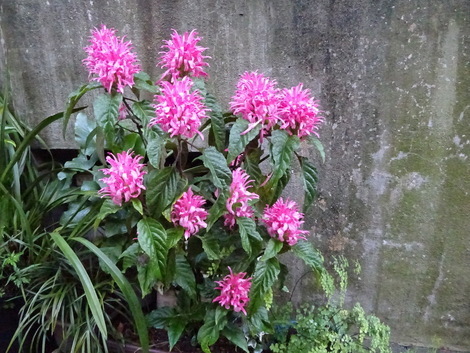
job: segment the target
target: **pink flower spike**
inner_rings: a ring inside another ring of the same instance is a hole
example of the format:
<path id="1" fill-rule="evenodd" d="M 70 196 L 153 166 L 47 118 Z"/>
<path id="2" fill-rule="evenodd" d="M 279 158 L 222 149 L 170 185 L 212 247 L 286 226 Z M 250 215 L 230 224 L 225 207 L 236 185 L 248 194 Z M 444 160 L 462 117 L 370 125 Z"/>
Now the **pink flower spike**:
<path id="1" fill-rule="evenodd" d="M 208 227 L 205 221 L 208 215 L 207 211 L 201 207 L 206 203 L 202 196 L 194 195 L 192 190 L 190 187 L 174 204 L 171 214 L 171 219 L 175 226 L 182 226 L 185 230 L 184 235 L 186 240 L 192 235 L 197 233 L 202 228 Z"/>
<path id="2" fill-rule="evenodd" d="M 170 137 L 179 136 L 183 136 L 187 138 L 191 138 L 198 134 L 203 140 L 203 136 L 199 130 L 201 124 L 201 120 L 207 118 L 207 111 L 210 111 L 202 103 L 203 99 L 198 90 L 190 91 L 193 84 L 192 80 L 185 76 L 183 79 L 172 83 L 166 81 L 162 82 L 161 95 L 156 95 L 154 105 L 156 116 L 149 122 L 149 127 L 159 124 L 162 129 L 170 134 Z"/>
<path id="3" fill-rule="evenodd" d="M 232 172 L 232 181 L 229 189 L 230 195 L 226 202 L 226 207 L 229 214 L 224 215 L 225 220 L 224 225 L 233 228 L 238 217 L 252 217 L 254 213 L 252 208 L 249 204 L 250 201 L 259 199 L 259 196 L 255 193 L 249 192 L 248 189 L 253 180 L 249 180 L 249 176 L 242 168 L 238 168 Z"/>
<path id="4" fill-rule="evenodd" d="M 310 90 L 307 89 L 303 90 L 303 85 L 300 84 L 290 89 L 283 89 L 280 94 L 279 115 L 280 119 L 282 122 L 281 128 L 286 129 L 289 133 L 298 135 L 299 137 L 308 136 L 312 134 L 318 136 L 317 130 L 319 125 L 323 122 L 323 118 L 318 114 L 320 113 L 318 105 L 314 99 L 310 95 Z"/>
<path id="5" fill-rule="evenodd" d="M 114 86 L 118 92 L 123 93 L 125 86 L 132 86 L 134 83 L 134 74 L 140 71 L 140 66 L 139 66 L 136 54 L 132 52 L 132 45 L 130 41 L 124 41 L 125 37 L 120 38 L 115 35 L 116 29 L 109 29 L 103 24 L 100 30 L 94 29 L 90 38 L 90 45 L 84 48 L 88 55 L 83 61 L 89 72 L 89 76 L 96 75 L 98 77 L 93 77 L 91 81 L 97 81 L 101 83 L 105 89 L 110 93 Z"/>
<path id="6" fill-rule="evenodd" d="M 264 211 L 263 220 L 266 225 L 269 235 L 274 238 L 287 243 L 291 246 L 295 245 L 299 239 L 306 239 L 303 234 L 308 234 L 308 231 L 302 230 L 299 229 L 304 222 L 302 221 L 303 215 L 297 208 L 297 204 L 293 201 L 286 200 L 286 202 L 280 197 L 272 207 L 267 206 Z"/>
<path id="7" fill-rule="evenodd" d="M 246 273 L 233 274 L 232 269 L 229 267 L 230 274 L 224 277 L 224 279 L 220 281 L 215 281 L 219 286 L 215 288 L 221 291 L 221 295 L 215 298 L 212 302 L 219 302 L 219 304 L 227 309 L 233 308 L 234 312 L 242 312 L 247 315 L 245 308 L 249 300 L 248 294 L 251 286 L 251 278 L 244 278 Z"/>
<path id="8" fill-rule="evenodd" d="M 263 75 L 256 72 L 245 72 L 241 77 L 237 84 L 237 88 L 230 104 L 231 109 L 235 115 L 239 114 L 250 123 L 250 127 L 245 133 L 252 129 L 257 124 L 262 124 L 263 128 L 262 135 L 266 134 L 278 121 L 278 103 L 279 105 L 278 91 L 275 80 L 271 80 Z"/>
<path id="9" fill-rule="evenodd" d="M 141 169 L 146 165 L 138 163 L 144 158 L 141 156 L 132 157 L 133 154 L 130 150 L 119 153 L 115 156 L 112 154 L 106 157 L 106 161 L 112 166 L 110 168 L 102 169 L 102 173 L 109 176 L 99 180 L 108 185 L 98 191 L 104 197 L 110 197 L 115 204 L 121 206 L 123 201 L 127 202 L 134 198 L 137 198 L 140 194 L 141 190 L 145 189 L 143 182 L 143 177 L 147 172 Z"/>
<path id="10" fill-rule="evenodd" d="M 202 55 L 203 52 L 207 49 L 197 45 L 201 38 L 195 30 L 183 33 L 183 35 L 179 35 L 177 31 L 174 29 L 170 40 L 163 40 L 166 44 L 161 47 L 169 50 L 165 52 L 159 52 L 162 54 L 160 62 L 157 64 L 167 69 L 161 77 L 164 77 L 171 73 L 172 81 L 187 76 L 200 77 L 207 76 L 207 72 L 204 72 L 204 67 L 210 65 L 203 60 L 211 57 Z"/>

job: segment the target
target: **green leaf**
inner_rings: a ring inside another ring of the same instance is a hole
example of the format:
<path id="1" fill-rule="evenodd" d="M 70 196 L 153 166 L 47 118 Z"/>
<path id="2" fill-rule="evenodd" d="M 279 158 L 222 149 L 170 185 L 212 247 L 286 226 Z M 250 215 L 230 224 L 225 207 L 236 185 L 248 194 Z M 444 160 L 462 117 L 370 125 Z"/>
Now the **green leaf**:
<path id="1" fill-rule="evenodd" d="M 122 209 L 121 208 L 120 206 L 115 204 L 111 199 L 105 199 L 101 206 L 100 210 L 96 218 L 96 220 L 93 227 L 97 228 L 100 222 L 104 219 L 109 215 L 117 212 Z"/>
<path id="2" fill-rule="evenodd" d="M 185 292 L 189 297 L 194 298 L 196 297 L 196 282 L 194 274 L 191 267 L 183 254 L 176 254 L 176 267 L 175 276 L 174 280 Z"/>
<path id="3" fill-rule="evenodd" d="M 211 125 L 211 130 L 215 145 L 220 152 L 224 152 L 226 142 L 226 138 L 225 121 L 223 115 L 219 112 L 214 112 L 214 111 L 210 113 L 211 119 L 210 118 Z"/>
<path id="4" fill-rule="evenodd" d="M 324 268 L 323 262 L 323 258 L 320 252 L 313 248 L 312 244 L 307 241 L 300 241 L 292 247 L 293 252 L 309 266 L 315 271 L 318 272 L 322 271 Z"/>
<path id="5" fill-rule="evenodd" d="M 158 88 L 155 86 L 147 73 L 141 71 L 141 72 L 135 74 L 134 77 L 134 87 L 140 90 L 144 90 L 149 92 L 153 94 L 155 94 L 159 92 Z"/>
<path id="6" fill-rule="evenodd" d="M 216 187 L 223 189 L 230 185 L 232 174 L 222 153 L 219 152 L 212 146 L 205 149 L 202 155 L 198 159 L 202 160 L 205 167 L 210 170 L 210 176 L 212 181 Z"/>
<path id="7" fill-rule="evenodd" d="M 259 166 L 262 153 L 262 150 L 259 148 L 248 150 L 244 160 L 244 167 L 245 171 L 249 174 L 256 184 L 254 185 L 258 185 L 263 182 L 265 178 Z"/>
<path id="8" fill-rule="evenodd" d="M 88 118 L 84 113 L 81 112 L 77 114 L 75 122 L 75 139 L 79 146 L 83 151 L 84 155 L 91 155 L 96 147 L 96 143 L 94 139 L 89 140 L 89 137 L 92 133 L 96 127 L 96 122 Z"/>
<path id="9" fill-rule="evenodd" d="M 171 319 L 167 328 L 168 334 L 169 343 L 170 347 L 170 351 L 172 350 L 174 346 L 178 341 L 184 331 L 184 330 L 186 326 L 186 322 L 179 317 L 176 317 Z"/>
<path id="10" fill-rule="evenodd" d="M 165 167 L 163 169 L 152 171 L 147 180 L 147 191 L 146 195 L 147 201 L 147 206 L 150 213 L 153 217 L 158 218 L 165 209 L 175 200 L 178 187 L 178 182 L 180 178 L 175 168 L 173 167 Z"/>
<path id="11" fill-rule="evenodd" d="M 94 89 L 102 87 L 100 83 L 96 82 L 91 82 L 82 86 L 78 89 L 74 91 L 68 96 L 68 100 L 63 115 L 64 119 L 63 128 L 63 137 L 65 137 L 66 130 L 69 120 L 71 116 L 75 110 L 75 106 L 84 94 Z"/>
<path id="12" fill-rule="evenodd" d="M 125 250 L 122 253 L 119 257 L 119 259 L 123 259 L 122 270 L 124 272 L 129 268 L 135 266 L 137 263 L 137 256 L 140 250 L 140 247 L 138 243 L 133 243 Z"/>
<path id="13" fill-rule="evenodd" d="M 207 231 L 209 231 L 217 220 L 226 212 L 226 201 L 228 197 L 227 192 L 221 192 L 218 197 L 216 201 L 210 209 L 208 213 L 207 224 L 206 232 Z"/>
<path id="14" fill-rule="evenodd" d="M 167 234 L 167 248 L 170 249 L 174 247 L 179 241 L 183 236 L 184 232 L 184 230 L 181 226 L 177 228 L 171 228 L 166 230 Z"/>
<path id="15" fill-rule="evenodd" d="M 258 310 L 263 303 L 263 299 L 265 295 L 272 287 L 276 281 L 280 272 L 280 268 L 278 260 L 274 257 L 269 259 L 266 261 L 259 261 L 257 262 L 253 276 L 252 284 L 250 292 L 249 312 L 253 313 Z"/>
<path id="16" fill-rule="evenodd" d="M 272 148 L 273 170 L 273 174 L 270 180 L 271 183 L 275 183 L 285 174 L 287 169 L 290 167 L 292 158 L 293 152 L 298 149 L 299 145 L 299 138 L 293 135 L 289 135 L 286 131 L 282 130 L 276 130 L 272 132 L 271 140 Z"/>
<path id="17" fill-rule="evenodd" d="M 142 255 L 137 260 L 138 264 L 137 269 L 138 273 L 137 274 L 137 278 L 140 286 L 142 298 L 146 296 L 151 292 L 154 285 L 158 282 L 159 272 L 158 262 L 154 259 L 149 257 L 146 255 Z M 144 257 L 146 261 L 143 260 Z"/>
<path id="18" fill-rule="evenodd" d="M 219 242 L 215 237 L 207 236 L 201 237 L 201 239 L 203 248 L 209 260 L 217 260 L 221 258 Z"/>
<path id="19" fill-rule="evenodd" d="M 249 352 L 246 338 L 242 329 L 232 324 L 228 324 L 222 331 L 221 333 L 228 339 L 237 346 L 241 348 L 243 350 L 248 353 Z"/>
<path id="20" fill-rule="evenodd" d="M 134 209 L 138 212 L 139 212 L 139 214 L 143 216 L 143 208 L 142 204 L 140 200 L 136 198 L 132 198 L 134 199 L 131 199 L 132 204 Z"/>
<path id="21" fill-rule="evenodd" d="M 261 124 L 259 124 L 252 129 L 248 133 L 243 133 L 248 129 L 249 123 L 247 120 L 239 118 L 237 119 L 230 132 L 229 141 L 227 161 L 230 163 L 241 153 L 245 150 L 245 148 L 252 140 L 258 136 L 261 130 Z"/>
<path id="22" fill-rule="evenodd" d="M 143 156 L 145 156 L 146 152 L 144 144 L 140 135 L 136 133 L 131 133 L 124 136 L 123 143 L 122 147 L 119 149 L 128 151 L 129 149 L 133 151 L 137 154 Z"/>
<path id="23" fill-rule="evenodd" d="M 301 158 L 301 163 L 303 178 L 303 183 L 305 194 L 304 198 L 303 213 L 307 212 L 311 206 L 316 196 L 318 176 L 316 168 L 305 158 Z"/>
<path id="24" fill-rule="evenodd" d="M 325 154 L 324 147 L 320 140 L 315 136 L 314 135 L 310 135 L 307 140 L 310 144 L 316 148 L 320 154 L 323 164 L 325 161 Z"/>
<path id="25" fill-rule="evenodd" d="M 202 350 L 206 353 L 211 353 L 209 346 L 213 345 L 218 340 L 219 336 L 219 331 L 220 331 L 218 327 L 215 323 L 215 310 L 209 310 L 206 314 L 204 320 L 204 324 L 200 328 L 197 335 L 197 339 L 201 346 Z"/>
<path id="26" fill-rule="evenodd" d="M 119 111 L 119 107 L 122 101 L 122 95 L 117 93 L 113 94 L 103 94 L 98 96 L 93 103 L 94 113 L 97 123 L 103 129 L 108 148 L 112 146 L 114 142 L 115 130 L 115 125 L 118 119 Z"/>
<path id="27" fill-rule="evenodd" d="M 267 246 L 261 259 L 259 260 L 264 261 L 265 261 L 276 256 L 282 249 L 284 244 L 278 240 L 271 238 L 268 242 Z"/>
<path id="28" fill-rule="evenodd" d="M 101 263 L 108 267 L 108 273 L 110 273 L 118 286 L 121 290 L 131 311 L 136 331 L 139 337 L 141 347 L 143 353 L 149 353 L 149 340 L 146 321 L 142 309 L 141 304 L 130 283 L 116 266 L 102 251 L 93 244 L 84 238 L 74 238 L 73 240 L 80 242 L 93 252 L 101 261 Z"/>
<path id="29" fill-rule="evenodd" d="M 174 308 L 166 307 L 162 307 L 157 309 L 150 312 L 147 316 L 147 323 L 149 327 L 153 327 L 159 329 L 164 329 L 169 326 L 169 323 L 172 317 L 174 317 L 176 313 Z"/>
<path id="30" fill-rule="evenodd" d="M 223 328 L 225 325 L 227 321 L 227 317 L 228 311 L 221 306 L 217 306 L 216 310 L 215 311 L 215 317 L 214 315 L 215 325 L 219 328 Z"/>
<path id="31" fill-rule="evenodd" d="M 236 221 L 239 228 L 239 232 L 241 239 L 243 248 L 247 254 L 251 256 L 251 251 L 252 251 L 250 242 L 249 237 L 251 237 L 257 240 L 262 241 L 262 237 L 261 236 L 256 229 L 256 225 L 253 219 L 245 217 L 239 217 Z"/>
<path id="32" fill-rule="evenodd" d="M 100 300 L 98 298 L 96 291 L 92 282 L 82 263 L 74 251 L 59 233 L 53 232 L 49 234 L 75 270 L 84 290 L 88 305 L 103 338 L 107 338 L 107 330 L 102 307 Z"/>
<path id="33" fill-rule="evenodd" d="M 145 100 L 133 103 L 132 107 L 132 111 L 135 116 L 140 119 L 142 126 L 146 127 L 150 121 L 155 115 L 155 111 L 150 102 L 146 100 Z"/>
<path id="34" fill-rule="evenodd" d="M 166 238 L 166 233 L 164 227 L 157 221 L 151 218 L 144 218 L 137 223 L 138 240 L 139 244 L 144 252 L 148 255 L 152 262 L 155 261 L 156 269 L 156 279 L 162 280 L 165 269 L 167 251 Z"/>
<path id="35" fill-rule="evenodd" d="M 161 160 L 163 152 L 163 149 L 165 145 L 165 139 L 157 133 L 151 130 L 148 134 L 147 152 L 150 164 L 155 168 L 159 169 L 161 165 Z"/>

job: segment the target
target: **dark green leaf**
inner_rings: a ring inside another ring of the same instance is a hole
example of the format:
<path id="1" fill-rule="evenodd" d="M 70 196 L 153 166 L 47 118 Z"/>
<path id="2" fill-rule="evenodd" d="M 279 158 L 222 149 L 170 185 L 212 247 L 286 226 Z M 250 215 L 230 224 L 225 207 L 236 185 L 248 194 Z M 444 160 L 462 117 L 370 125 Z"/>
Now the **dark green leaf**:
<path id="1" fill-rule="evenodd" d="M 261 130 L 261 124 L 259 124 L 252 129 L 246 133 L 245 132 L 248 128 L 249 123 L 247 120 L 239 118 L 237 119 L 230 132 L 229 141 L 227 161 L 230 163 L 241 153 L 245 150 L 245 148 L 252 140 L 258 136 Z"/>
<path id="2" fill-rule="evenodd" d="M 122 95 L 117 93 L 113 94 L 103 94 L 98 96 L 93 103 L 94 113 L 97 122 L 100 127 L 102 127 L 108 147 L 112 146 L 114 142 L 115 130 L 115 125 L 118 119 L 119 111 L 119 107 L 122 101 Z"/>
<path id="3" fill-rule="evenodd" d="M 258 185 L 264 182 L 265 177 L 263 175 L 259 165 L 260 163 L 260 159 L 262 152 L 261 148 L 257 148 L 249 151 L 247 153 L 244 160 L 244 169 L 251 177 L 255 181 L 255 185 Z"/>
<path id="4" fill-rule="evenodd" d="M 237 346 L 241 348 L 243 350 L 248 353 L 249 352 L 246 338 L 242 329 L 232 324 L 229 324 L 223 329 L 221 333 L 228 339 Z"/>
<path id="5" fill-rule="evenodd" d="M 271 183 L 276 183 L 286 172 L 290 166 L 293 154 L 294 151 L 298 149 L 299 145 L 299 139 L 297 136 L 289 135 L 286 131 L 282 130 L 276 130 L 272 132 L 271 140 L 272 148 L 273 170 L 273 174 L 270 180 Z"/>
<path id="6" fill-rule="evenodd" d="M 141 255 L 138 259 L 138 264 L 137 271 L 138 269 L 137 278 L 140 286 L 141 292 L 142 297 L 144 297 L 150 293 L 153 287 L 157 282 L 160 275 L 158 263 L 155 259 L 150 258 L 145 255 Z M 141 258 L 144 258 L 148 261 L 144 262 Z"/>
<path id="7" fill-rule="evenodd" d="M 209 169 L 211 173 L 210 176 L 212 181 L 216 187 L 223 189 L 230 185 L 232 173 L 228 167 L 225 158 L 222 153 L 219 152 L 212 146 L 205 149 L 202 155 L 197 158 L 202 160 L 205 167 Z"/>
<path id="8" fill-rule="evenodd" d="M 197 335 L 197 339 L 201 346 L 202 350 L 206 353 L 211 353 L 209 346 L 213 345 L 217 341 L 219 337 L 219 329 L 215 323 L 215 310 L 209 310 L 206 314 L 204 320 L 204 324 L 200 328 Z"/>
<path id="9" fill-rule="evenodd" d="M 265 261 L 271 258 L 276 256 L 281 250 L 283 247 L 283 243 L 278 240 L 272 238 L 272 239 L 269 240 L 265 250 L 264 253 L 263 258 L 262 256 L 261 261 Z"/>
<path id="10" fill-rule="evenodd" d="M 126 135 L 125 134 L 121 150 L 131 150 L 137 154 L 143 156 L 145 156 L 145 152 L 146 153 L 144 144 L 140 135 L 136 133 L 131 133 Z"/>
<path id="11" fill-rule="evenodd" d="M 184 230 L 181 226 L 177 228 L 173 228 L 167 229 L 167 248 L 170 249 L 174 247 L 179 241 L 183 236 L 184 232 Z"/>
<path id="12" fill-rule="evenodd" d="M 312 244 L 307 241 L 300 241 L 292 247 L 293 252 L 309 266 L 315 271 L 318 272 L 324 269 L 323 262 L 323 258 L 320 252 L 313 248 Z"/>
<path id="13" fill-rule="evenodd" d="M 135 116 L 140 119 L 142 126 L 147 126 L 150 121 L 155 115 L 155 111 L 150 102 L 145 100 L 133 103 L 132 107 L 132 111 Z"/>
<path id="14" fill-rule="evenodd" d="M 215 311 L 215 317 L 214 315 L 215 325 L 220 329 L 222 329 L 225 325 L 227 321 L 227 315 L 228 311 L 221 306 L 217 306 L 216 310 Z"/>
<path id="15" fill-rule="evenodd" d="M 301 163 L 303 178 L 303 182 L 305 194 L 304 200 L 303 211 L 305 214 L 309 210 L 316 196 L 318 176 L 316 168 L 305 158 L 301 158 Z"/>
<path id="16" fill-rule="evenodd" d="M 134 87 L 140 90 L 144 90 L 154 94 L 158 93 L 158 88 L 155 86 L 147 73 L 141 71 L 141 72 L 138 73 L 134 75 Z"/>
<path id="17" fill-rule="evenodd" d="M 264 296 L 272 287 L 276 281 L 278 276 L 280 272 L 280 268 L 278 260 L 274 257 L 266 261 L 258 261 L 256 265 L 255 270 L 253 277 L 250 293 L 249 312 L 253 312 L 257 311 L 259 307 L 263 304 L 263 300 Z"/>
<path id="18" fill-rule="evenodd" d="M 207 236 L 201 237 L 203 249 L 207 256 L 209 260 L 217 260 L 221 258 L 219 242 L 215 237 L 210 236 L 206 235 Z"/>
<path id="19" fill-rule="evenodd" d="M 308 140 L 309 143 L 317 149 L 320 154 L 323 164 L 325 161 L 325 154 L 324 147 L 320 140 L 315 136 L 314 135 L 310 135 L 307 140 Z"/>
<path id="20" fill-rule="evenodd" d="M 176 314 L 174 309 L 169 307 L 164 307 L 151 311 L 147 316 L 147 322 L 149 327 L 153 327 L 159 329 L 164 329 L 168 327 L 170 322 L 171 318 L 173 318 Z"/>
<path id="21" fill-rule="evenodd" d="M 149 131 L 148 136 L 147 152 L 150 164 L 155 168 L 159 169 L 161 165 L 161 160 L 163 149 L 165 145 L 165 139 L 157 133 L 153 131 Z"/>
<path id="22" fill-rule="evenodd" d="M 211 130 L 215 145 L 220 152 L 222 152 L 225 150 L 226 136 L 225 123 L 224 118 L 222 114 L 216 112 L 212 112 L 210 121 L 211 121 Z"/>
<path id="23" fill-rule="evenodd" d="M 176 267 L 175 276 L 174 280 L 185 292 L 189 297 L 194 298 L 196 295 L 196 283 L 194 274 L 191 267 L 187 261 L 184 255 L 180 254 L 176 254 Z"/>
<path id="24" fill-rule="evenodd" d="M 155 261 L 156 269 L 156 275 L 158 280 L 162 279 L 165 268 L 167 251 L 166 238 L 166 232 L 162 225 L 156 220 L 149 218 L 144 218 L 137 223 L 138 240 L 139 244 L 144 252 L 148 255 L 150 259 L 149 263 Z"/>
<path id="25" fill-rule="evenodd" d="M 176 317 L 171 319 L 169 324 L 167 328 L 168 334 L 169 343 L 170 347 L 170 352 L 181 336 L 182 332 L 183 333 L 186 326 L 186 322 L 180 318 Z"/>
<path id="26" fill-rule="evenodd" d="M 94 226 L 97 228 L 100 222 L 109 215 L 118 212 L 121 208 L 121 207 L 117 205 L 110 199 L 105 199 L 101 207 L 96 219 Z"/>
<path id="27" fill-rule="evenodd" d="M 119 258 L 123 259 L 122 270 L 125 271 L 129 268 L 135 266 L 137 263 L 137 256 L 140 250 L 140 247 L 138 243 L 132 243 L 127 249 L 123 251 Z"/>
<path id="28" fill-rule="evenodd" d="M 178 186 L 178 182 L 180 178 L 175 168 L 173 167 L 166 167 L 162 169 L 153 171 L 148 177 L 146 199 L 147 197 L 147 206 L 150 213 L 153 217 L 158 218 L 165 209 L 175 200 L 177 196 L 176 194 Z"/>
<path id="29" fill-rule="evenodd" d="M 206 231 L 209 231 L 214 224 L 226 211 L 226 207 L 227 193 L 224 192 L 219 194 L 219 196 L 216 201 L 210 209 L 209 212 L 207 220 L 207 226 Z"/>
<path id="30" fill-rule="evenodd" d="M 91 155 L 96 147 L 96 143 L 93 138 L 90 142 L 89 137 L 92 133 L 92 132 L 96 127 L 96 122 L 88 118 L 84 113 L 81 112 L 77 114 L 75 122 L 75 139 L 79 146 L 83 151 L 84 155 Z"/>
<path id="31" fill-rule="evenodd" d="M 241 239 L 243 248 L 247 254 L 251 256 L 252 248 L 251 250 L 251 245 L 249 237 L 251 237 L 257 240 L 262 241 L 262 237 L 261 236 L 256 229 L 256 225 L 253 219 L 244 217 L 239 217 L 236 221 L 239 228 L 239 232 Z"/>

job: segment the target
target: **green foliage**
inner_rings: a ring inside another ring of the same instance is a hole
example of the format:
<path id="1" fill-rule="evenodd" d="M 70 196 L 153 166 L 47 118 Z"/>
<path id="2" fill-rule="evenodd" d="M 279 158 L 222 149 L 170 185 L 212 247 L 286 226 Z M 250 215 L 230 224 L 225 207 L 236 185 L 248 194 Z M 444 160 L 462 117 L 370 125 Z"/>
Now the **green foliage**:
<path id="1" fill-rule="evenodd" d="M 344 298 L 348 281 L 348 271 L 349 263 L 343 256 L 334 259 L 333 266 L 335 273 L 335 278 L 323 270 L 321 283 L 328 299 L 327 303 L 322 305 L 303 305 L 298 309 L 294 311 L 291 302 L 282 307 L 277 307 L 272 316 L 272 321 L 276 329 L 272 339 L 276 342 L 269 345 L 272 353 L 326 353 L 330 352 L 343 353 L 364 353 L 368 352 L 391 353 L 390 344 L 390 328 L 373 315 L 367 315 L 361 305 L 357 302 L 351 310 L 344 307 Z"/>

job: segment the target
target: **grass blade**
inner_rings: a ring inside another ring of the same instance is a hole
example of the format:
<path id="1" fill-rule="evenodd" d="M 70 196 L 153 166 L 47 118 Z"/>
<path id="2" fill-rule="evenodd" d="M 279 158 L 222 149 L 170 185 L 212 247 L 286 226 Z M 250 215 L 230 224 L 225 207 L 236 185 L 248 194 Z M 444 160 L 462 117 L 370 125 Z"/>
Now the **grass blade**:
<path id="1" fill-rule="evenodd" d="M 73 238 L 72 240 L 79 242 L 85 246 L 97 256 L 107 268 L 107 269 L 121 290 L 126 299 L 133 317 L 136 329 L 139 337 L 141 347 L 143 353 L 149 353 L 149 340 L 147 326 L 140 302 L 131 285 L 111 259 L 92 243 L 86 239 L 82 238 Z"/>
<path id="2" fill-rule="evenodd" d="M 101 303 L 100 302 L 92 282 L 83 265 L 74 251 L 61 235 L 54 231 L 51 236 L 64 255 L 70 262 L 72 266 L 77 273 L 86 295 L 88 305 L 103 338 L 107 338 L 107 330 Z"/>

